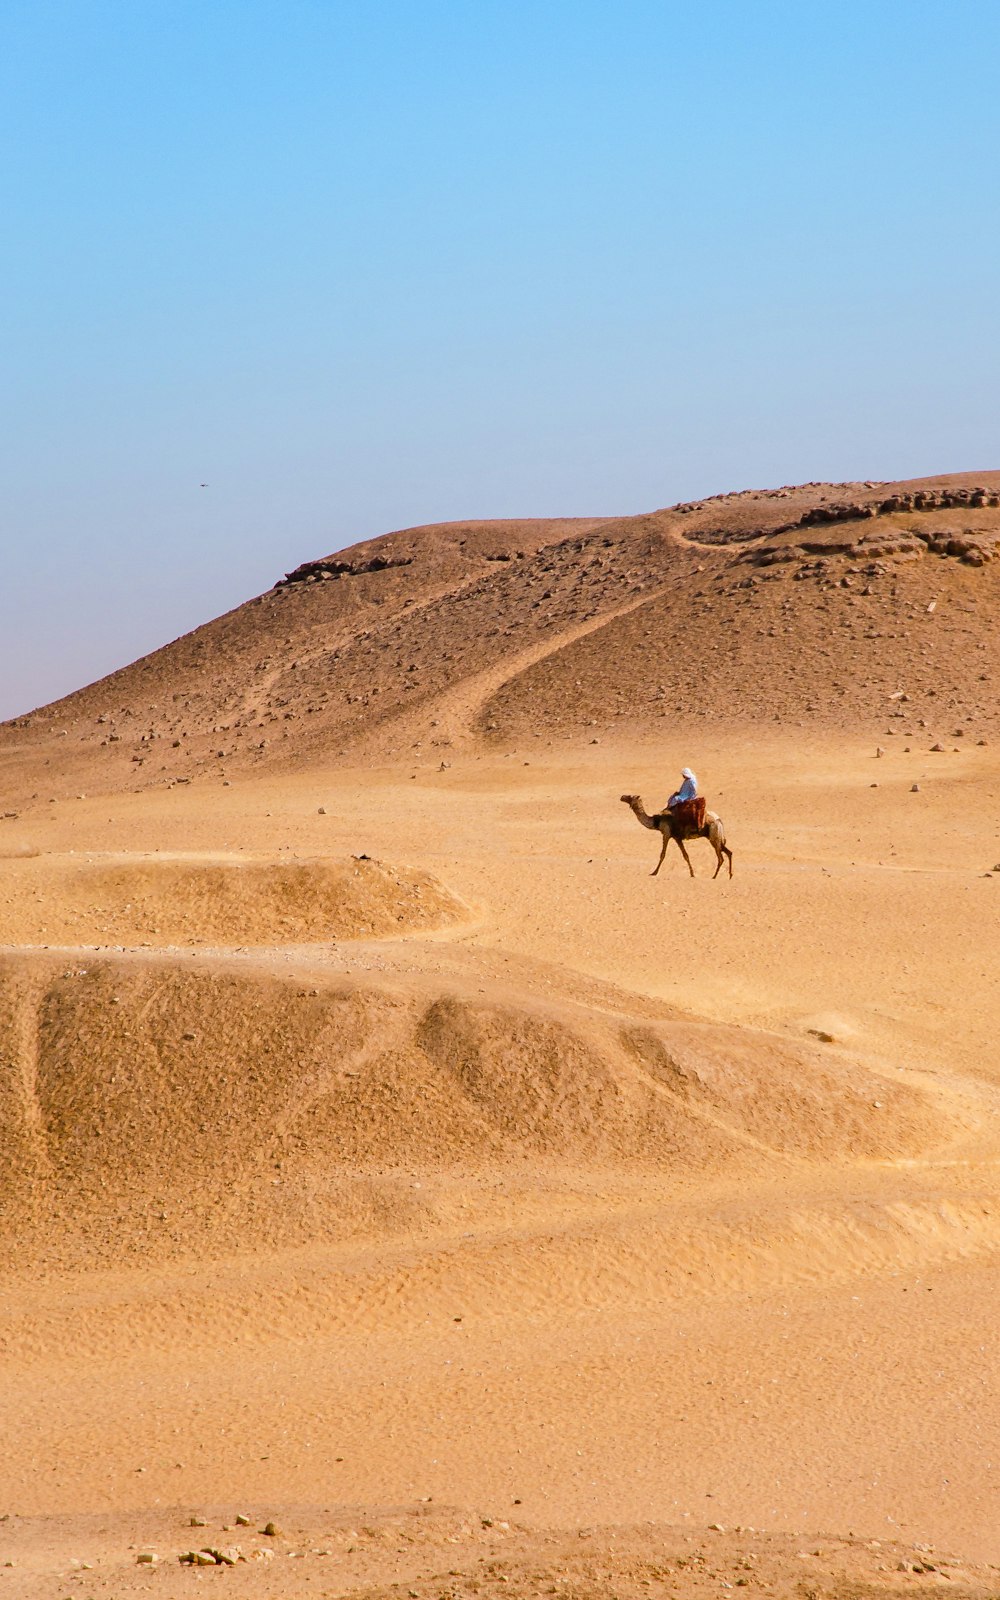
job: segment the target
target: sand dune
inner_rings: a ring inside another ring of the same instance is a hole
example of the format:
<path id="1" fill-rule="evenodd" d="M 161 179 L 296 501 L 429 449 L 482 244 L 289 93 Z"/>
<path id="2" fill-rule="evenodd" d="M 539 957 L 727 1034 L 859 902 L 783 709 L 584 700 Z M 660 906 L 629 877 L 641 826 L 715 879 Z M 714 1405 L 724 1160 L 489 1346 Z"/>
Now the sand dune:
<path id="1" fill-rule="evenodd" d="M 0 941 L 13 944 L 246 945 L 325 941 L 445 927 L 465 919 L 466 909 L 428 873 L 397 871 L 365 856 L 345 862 L 178 858 L 129 857 L 54 861 L 50 857 L 7 872 L 4 892 L 0 894 Z"/>
<path id="2" fill-rule="evenodd" d="M 0 1166 L 0 1587 L 13 1596 L 184 1591 L 205 1581 L 252 1593 L 692 1595 L 742 1587 L 795 1596 L 992 1592 L 1000 1549 L 995 1530 L 1000 1192 L 1000 919 L 995 696 L 1000 473 L 885 484 L 819 484 L 727 495 L 638 517 L 455 524 L 403 531 L 303 565 L 266 594 L 94 686 L 0 728 Z M 627 789 L 661 806 L 682 764 L 694 764 L 734 846 L 735 877 L 713 880 L 709 846 L 693 843 L 694 879 L 674 852 L 651 879 L 659 844 L 618 801 Z M 213 1578 L 176 1559 L 201 1541 L 246 1556 Z"/>
<path id="3" fill-rule="evenodd" d="M 50 957 L 8 957 L 0 972 L 5 1235 L 11 1263 L 36 1250 L 44 1258 L 78 1263 L 238 1247 L 250 1215 L 258 1246 L 400 1235 L 428 1209 L 401 1180 L 413 1166 L 481 1183 L 506 1167 L 541 1161 L 545 1171 L 646 1171 L 654 1181 L 750 1167 L 764 1154 L 848 1159 L 918 1153 L 948 1134 L 940 1109 L 916 1089 L 878 1076 L 854 1060 L 822 1061 L 817 1050 L 741 1030 L 666 1022 L 657 1026 L 552 1006 L 491 1005 L 453 994 L 427 998 L 358 983 L 311 986 L 238 966 L 79 957 L 68 966 Z"/>

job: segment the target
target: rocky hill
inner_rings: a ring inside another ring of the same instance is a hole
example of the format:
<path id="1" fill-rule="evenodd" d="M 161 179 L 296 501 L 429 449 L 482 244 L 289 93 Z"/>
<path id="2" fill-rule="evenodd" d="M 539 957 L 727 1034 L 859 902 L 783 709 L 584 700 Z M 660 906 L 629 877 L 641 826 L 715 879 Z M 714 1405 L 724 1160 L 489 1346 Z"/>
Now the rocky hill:
<path id="1" fill-rule="evenodd" d="M 4 803 L 13 807 L 80 789 L 143 788 L 322 760 L 447 760 L 449 750 L 473 741 L 504 742 L 650 732 L 695 720 L 823 727 L 938 743 L 988 738 L 998 730 L 990 679 L 1000 615 L 1000 471 L 887 483 L 812 484 L 730 494 L 625 518 L 453 523 L 400 531 L 300 565 L 265 594 L 87 688 L 0 728 L 0 769 L 18 773 Z"/>

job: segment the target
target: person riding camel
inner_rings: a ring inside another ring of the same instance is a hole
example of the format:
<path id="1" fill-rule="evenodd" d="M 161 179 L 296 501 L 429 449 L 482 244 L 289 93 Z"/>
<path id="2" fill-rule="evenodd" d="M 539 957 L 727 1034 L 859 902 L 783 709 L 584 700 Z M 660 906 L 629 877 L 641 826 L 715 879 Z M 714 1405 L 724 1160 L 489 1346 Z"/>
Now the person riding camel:
<path id="1" fill-rule="evenodd" d="M 705 824 L 706 802 L 704 798 L 698 795 L 698 785 L 696 776 L 690 768 L 686 767 L 682 770 L 682 785 L 669 799 L 667 808 L 673 817 L 694 832 L 701 832 Z"/>

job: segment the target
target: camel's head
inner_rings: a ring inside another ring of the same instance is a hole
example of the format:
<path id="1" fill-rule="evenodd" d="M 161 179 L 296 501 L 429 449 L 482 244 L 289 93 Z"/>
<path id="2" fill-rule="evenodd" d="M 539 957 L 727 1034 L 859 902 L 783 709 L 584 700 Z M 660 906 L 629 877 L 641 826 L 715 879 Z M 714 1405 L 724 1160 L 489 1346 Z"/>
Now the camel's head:
<path id="1" fill-rule="evenodd" d="M 624 794 L 620 797 L 621 802 L 631 806 L 639 801 L 640 797 L 638 795 Z"/>

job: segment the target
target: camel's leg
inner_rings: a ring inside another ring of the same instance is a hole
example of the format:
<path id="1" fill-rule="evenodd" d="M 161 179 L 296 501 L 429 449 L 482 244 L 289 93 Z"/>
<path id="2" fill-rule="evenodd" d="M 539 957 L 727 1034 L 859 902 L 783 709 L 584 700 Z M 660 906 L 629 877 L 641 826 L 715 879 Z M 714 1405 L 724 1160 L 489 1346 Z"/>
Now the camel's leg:
<path id="1" fill-rule="evenodd" d="M 713 839 L 712 841 L 717 859 L 717 866 L 712 877 L 712 884 L 722 871 L 722 859 L 724 855 L 730 863 L 730 877 L 733 877 L 733 853 L 728 845 L 717 845 Z"/>
<path id="2" fill-rule="evenodd" d="M 664 858 L 669 840 L 669 834 L 662 833 L 662 843 L 660 855 L 656 866 L 651 874 L 653 876 L 657 875 Z"/>
<path id="3" fill-rule="evenodd" d="M 683 841 L 680 837 L 675 835 L 676 842 L 687 865 L 692 878 L 695 876 L 690 858 L 687 852 Z"/>

